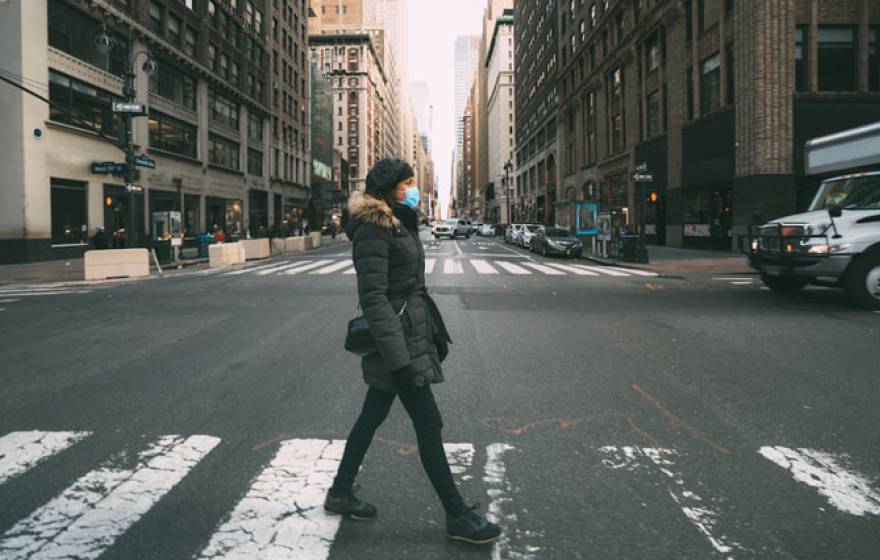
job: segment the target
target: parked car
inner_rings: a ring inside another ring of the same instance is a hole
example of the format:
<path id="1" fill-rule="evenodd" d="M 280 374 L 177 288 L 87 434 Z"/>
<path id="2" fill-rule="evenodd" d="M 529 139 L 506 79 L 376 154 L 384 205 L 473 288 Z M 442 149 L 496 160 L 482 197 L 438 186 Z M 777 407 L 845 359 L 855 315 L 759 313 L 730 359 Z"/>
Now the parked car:
<path id="1" fill-rule="evenodd" d="M 482 224 L 478 233 L 481 236 L 494 237 L 496 234 L 496 227 L 492 224 Z"/>
<path id="2" fill-rule="evenodd" d="M 553 255 L 576 257 L 581 257 L 583 250 L 583 244 L 579 239 L 571 234 L 569 230 L 561 228 L 545 226 L 541 226 L 535 230 L 531 238 L 530 247 L 530 252 L 540 253 L 544 256 Z"/>
<path id="3" fill-rule="evenodd" d="M 504 239 L 505 243 L 515 243 L 515 240 L 517 233 L 522 226 L 521 224 L 509 224 L 506 229 L 504 235 Z"/>
<path id="4" fill-rule="evenodd" d="M 434 222 L 432 233 L 435 239 L 439 239 L 440 237 L 447 236 L 451 239 L 454 238 L 458 220 L 439 220 Z"/>
<path id="5" fill-rule="evenodd" d="M 472 223 L 470 224 L 471 230 L 471 234 L 474 235 L 479 235 L 479 231 L 482 225 L 482 223 Z"/>
<path id="6" fill-rule="evenodd" d="M 524 224 L 522 228 L 521 228 L 517 237 L 517 244 L 527 249 L 530 245 L 531 240 L 534 233 L 540 226 L 539 224 Z"/>

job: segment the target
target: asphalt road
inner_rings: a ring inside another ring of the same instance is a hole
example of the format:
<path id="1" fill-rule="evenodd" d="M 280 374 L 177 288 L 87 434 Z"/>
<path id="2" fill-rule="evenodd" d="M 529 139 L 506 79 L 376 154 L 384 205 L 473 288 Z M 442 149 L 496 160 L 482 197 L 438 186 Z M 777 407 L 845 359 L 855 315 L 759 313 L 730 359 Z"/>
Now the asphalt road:
<path id="1" fill-rule="evenodd" d="M 345 325 L 357 310 L 347 244 L 223 271 L 191 271 L 139 281 L 33 289 L 0 288 L 0 558 L 191 559 L 195 558 L 392 559 L 816 558 L 876 558 L 880 549 L 880 315 L 856 309 L 834 290 L 812 289 L 793 297 L 778 297 L 747 278 L 643 275 L 581 261 L 545 259 L 486 238 L 436 242 L 425 237 L 430 287 L 454 338 L 443 384 L 433 387 L 445 419 L 444 437 L 465 498 L 480 502 L 505 529 L 504 539 L 489 549 L 448 542 L 443 533 L 443 513 L 419 464 L 412 425 L 398 403 L 378 433 L 359 479 L 359 495 L 380 507 L 379 520 L 362 523 L 325 516 L 319 506 L 365 392 L 357 360 L 341 349 Z"/>

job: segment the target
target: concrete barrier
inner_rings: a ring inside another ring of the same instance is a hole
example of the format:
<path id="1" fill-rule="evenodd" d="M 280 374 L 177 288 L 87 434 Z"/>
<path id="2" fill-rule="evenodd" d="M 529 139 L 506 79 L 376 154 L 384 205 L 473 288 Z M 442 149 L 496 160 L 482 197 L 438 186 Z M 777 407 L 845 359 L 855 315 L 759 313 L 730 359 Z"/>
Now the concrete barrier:
<path id="1" fill-rule="evenodd" d="M 265 238 L 258 239 L 250 239 L 242 240 L 238 242 L 244 250 L 245 256 L 245 260 L 261 259 L 268 258 L 270 255 L 269 239 Z"/>
<path id="2" fill-rule="evenodd" d="M 285 238 L 273 238 L 271 241 L 271 252 L 276 255 L 281 254 L 285 252 Z"/>
<path id="3" fill-rule="evenodd" d="M 312 248 L 320 248 L 322 239 L 322 232 L 312 232 L 308 235 L 312 240 Z"/>
<path id="4" fill-rule="evenodd" d="M 144 248 L 89 250 L 84 253 L 84 274 L 85 280 L 94 280 L 127 277 L 144 277 L 149 276 L 149 266 L 150 258 L 148 250 Z"/>
<path id="5" fill-rule="evenodd" d="M 305 250 L 310 250 L 314 248 L 314 238 L 310 235 L 308 236 L 304 236 L 302 237 L 304 245 Z"/>
<path id="6" fill-rule="evenodd" d="M 209 246 L 209 267 L 214 268 L 244 263 L 244 255 L 241 246 L 237 243 L 223 243 L 213 244 Z"/>
<path id="7" fill-rule="evenodd" d="M 302 237 L 289 237 L 284 239 L 284 244 L 285 252 L 292 253 L 300 253 L 306 250 L 304 238 Z"/>

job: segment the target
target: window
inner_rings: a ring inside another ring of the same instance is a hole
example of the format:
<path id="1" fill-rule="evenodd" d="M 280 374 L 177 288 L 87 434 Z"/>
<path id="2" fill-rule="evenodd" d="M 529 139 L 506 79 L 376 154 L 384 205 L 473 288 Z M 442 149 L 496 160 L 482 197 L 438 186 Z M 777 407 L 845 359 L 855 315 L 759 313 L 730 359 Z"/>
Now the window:
<path id="1" fill-rule="evenodd" d="M 117 136 L 121 131 L 121 118 L 113 113 L 111 103 L 118 98 L 105 91 L 50 69 L 49 80 L 50 120 L 67 124 L 78 127 L 88 127 L 109 136 Z"/>
<path id="2" fill-rule="evenodd" d="M 164 14 L 164 7 L 154 0 L 151 0 L 149 7 L 149 27 L 151 31 L 161 36 L 164 32 L 163 18 Z"/>
<path id="3" fill-rule="evenodd" d="M 227 56 L 223 53 L 221 53 L 219 59 L 219 74 L 224 78 L 228 78 L 229 74 L 229 61 Z"/>
<path id="4" fill-rule="evenodd" d="M 163 97 L 192 110 L 196 110 L 196 83 L 194 79 L 163 59 L 159 62 L 158 71 L 149 76 L 149 91 Z"/>
<path id="5" fill-rule="evenodd" d="M 703 33 L 707 30 L 718 23 L 720 19 L 721 9 L 721 0 L 698 0 L 698 20 L 700 33 Z"/>
<path id="6" fill-rule="evenodd" d="M 576 141 L 575 110 L 572 108 L 567 111 L 566 122 L 568 143 L 567 148 L 566 166 L 569 173 L 574 172 L 576 164 L 575 161 Z"/>
<path id="7" fill-rule="evenodd" d="M 209 163 L 237 171 L 240 169 L 239 156 L 239 144 L 235 142 L 213 134 L 209 134 Z"/>
<path id="8" fill-rule="evenodd" d="M 209 109 L 212 121 L 216 122 L 237 130 L 239 127 L 239 108 L 238 104 L 219 94 L 212 90 L 209 94 Z"/>
<path id="9" fill-rule="evenodd" d="M 797 26 L 795 30 L 795 87 L 796 91 L 807 91 L 809 86 L 807 82 L 806 47 L 807 26 Z"/>
<path id="10" fill-rule="evenodd" d="M 659 91 L 654 91 L 647 96 L 647 125 L 646 138 L 650 138 L 661 133 L 660 118 L 660 96 Z"/>
<path id="11" fill-rule="evenodd" d="M 597 7 L 595 3 L 590 7 L 590 19 L 589 17 L 590 25 L 590 29 L 591 31 L 595 29 L 598 23 L 598 18 Z"/>
<path id="12" fill-rule="evenodd" d="M 856 87 L 856 71 L 855 26 L 819 26 L 817 31 L 818 57 L 818 91 L 854 91 Z"/>
<path id="13" fill-rule="evenodd" d="M 180 39 L 181 19 L 173 14 L 169 14 L 168 23 L 168 38 L 175 46 L 179 45 Z"/>
<path id="14" fill-rule="evenodd" d="M 880 68 L 878 68 L 878 58 L 877 54 L 878 44 L 878 35 L 880 35 L 880 26 L 873 26 L 869 29 L 868 44 L 868 74 L 869 90 L 874 91 L 880 91 Z"/>
<path id="15" fill-rule="evenodd" d="M 700 115 L 706 115 L 720 108 L 720 53 L 716 53 L 705 60 L 701 63 L 700 96 Z"/>
<path id="16" fill-rule="evenodd" d="M 100 23 L 84 15 L 80 12 L 57 0 L 50 0 L 48 11 L 48 31 L 49 45 L 98 68 L 120 76 L 125 74 L 128 59 L 127 42 L 122 36 L 109 29 L 107 30 L 115 40 L 113 47 L 109 52 L 103 53 L 96 48 L 94 38 L 102 29 Z"/>
<path id="17" fill-rule="evenodd" d="M 237 87 L 239 86 L 239 67 L 238 63 L 233 61 L 230 68 L 230 80 L 231 84 Z"/>
<path id="18" fill-rule="evenodd" d="M 51 183 L 51 196 L 52 244 L 79 244 L 88 242 L 87 195 L 86 183 L 52 178 Z"/>
<path id="19" fill-rule="evenodd" d="M 212 71 L 217 72 L 217 49 L 213 44 L 209 44 L 208 49 L 208 57 L 209 65 Z"/>
<path id="20" fill-rule="evenodd" d="M 248 149 L 248 173 L 251 175 L 262 176 L 263 172 L 263 153 L 260 151 L 252 149 Z"/>
<path id="21" fill-rule="evenodd" d="M 197 42 L 197 32 L 191 27 L 187 26 L 185 31 L 184 40 L 184 50 L 189 56 L 194 57 L 196 56 Z"/>
<path id="22" fill-rule="evenodd" d="M 263 139 L 263 118 L 257 114 L 249 113 L 248 122 L 248 135 L 249 141 L 253 142 L 262 143 Z"/>
<path id="23" fill-rule="evenodd" d="M 618 67 L 611 72 L 609 79 L 610 95 L 610 119 L 611 123 L 610 148 L 610 152 L 614 153 L 623 149 L 624 145 L 623 114 L 623 96 L 622 69 Z"/>
<path id="24" fill-rule="evenodd" d="M 151 147 L 194 158 L 196 157 L 196 148 L 197 128 L 194 126 L 157 112 L 151 111 L 148 119 L 149 141 Z"/>
<path id="25" fill-rule="evenodd" d="M 647 57 L 647 68 L 649 72 L 659 69 L 661 56 L 658 34 L 655 32 L 648 40 L 646 45 Z"/>
<path id="26" fill-rule="evenodd" d="M 733 104 L 735 100 L 735 76 L 734 53 L 733 44 L 729 44 L 726 49 L 726 58 L 725 62 L 726 66 L 726 80 L 727 102 L 728 105 Z"/>

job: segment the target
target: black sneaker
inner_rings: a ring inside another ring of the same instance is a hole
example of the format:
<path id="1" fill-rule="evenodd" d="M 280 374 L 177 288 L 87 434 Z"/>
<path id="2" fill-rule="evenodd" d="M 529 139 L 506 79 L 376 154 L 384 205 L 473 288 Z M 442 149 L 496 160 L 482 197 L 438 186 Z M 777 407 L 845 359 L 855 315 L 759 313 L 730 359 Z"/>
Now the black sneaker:
<path id="1" fill-rule="evenodd" d="M 378 512 L 376 507 L 369 503 L 358 499 L 353 493 L 340 497 L 335 497 L 328 491 L 324 506 L 325 512 L 331 514 L 346 515 L 355 520 L 370 520 L 377 517 Z"/>
<path id="2" fill-rule="evenodd" d="M 451 516 L 447 515 L 446 524 L 446 533 L 448 538 L 455 540 L 459 540 L 475 544 L 486 544 L 494 542 L 501 533 L 501 528 L 490 522 L 482 515 L 475 511 L 481 506 L 477 503 L 468 507 L 465 512 L 457 516 Z"/>

